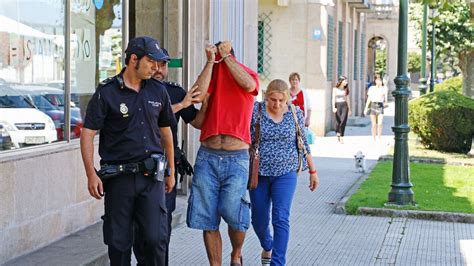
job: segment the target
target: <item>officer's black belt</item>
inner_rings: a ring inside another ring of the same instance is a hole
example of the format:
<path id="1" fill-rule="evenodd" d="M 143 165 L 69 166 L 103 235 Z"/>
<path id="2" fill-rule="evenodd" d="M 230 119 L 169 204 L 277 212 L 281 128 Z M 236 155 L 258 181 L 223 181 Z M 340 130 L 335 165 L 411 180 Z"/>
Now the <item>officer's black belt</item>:
<path id="1" fill-rule="evenodd" d="M 143 161 L 134 163 L 119 164 L 115 164 L 111 165 L 107 164 L 101 165 L 101 169 L 97 173 L 100 178 L 104 180 L 117 176 L 121 174 L 131 174 L 142 173 L 146 176 L 152 175 L 155 170 L 155 164 L 153 158 L 148 158 Z"/>

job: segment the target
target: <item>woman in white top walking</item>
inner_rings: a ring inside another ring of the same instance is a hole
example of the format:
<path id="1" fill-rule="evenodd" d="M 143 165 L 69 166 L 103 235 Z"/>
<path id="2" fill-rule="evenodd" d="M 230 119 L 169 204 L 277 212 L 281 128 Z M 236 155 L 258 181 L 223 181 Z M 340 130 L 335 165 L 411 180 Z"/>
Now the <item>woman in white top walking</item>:
<path id="1" fill-rule="evenodd" d="M 332 102 L 333 112 L 335 113 L 336 121 L 336 130 L 337 138 L 340 143 L 344 143 L 343 139 L 347 120 L 351 113 L 349 94 L 349 89 L 347 79 L 345 76 L 340 76 L 336 85 L 333 89 L 332 94 Z"/>
<path id="2" fill-rule="evenodd" d="M 372 126 L 372 135 L 375 142 L 377 135 L 379 140 L 382 133 L 383 126 L 383 122 L 384 106 L 387 102 L 387 89 L 384 85 L 380 75 L 375 75 L 374 85 L 368 89 L 367 100 L 364 111 L 365 114 L 370 114 Z"/>

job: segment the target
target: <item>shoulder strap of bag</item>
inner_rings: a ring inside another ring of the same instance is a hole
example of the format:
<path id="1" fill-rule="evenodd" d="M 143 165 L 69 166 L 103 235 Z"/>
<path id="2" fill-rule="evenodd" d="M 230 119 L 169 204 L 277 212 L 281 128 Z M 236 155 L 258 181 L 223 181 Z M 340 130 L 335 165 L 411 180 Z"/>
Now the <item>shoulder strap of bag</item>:
<path id="1" fill-rule="evenodd" d="M 255 131 L 255 138 L 254 145 L 253 143 L 255 150 L 257 154 L 259 150 L 260 138 L 260 122 L 262 110 L 262 105 L 259 101 L 258 106 L 258 111 L 256 120 Z"/>
<path id="2" fill-rule="evenodd" d="M 307 151 L 302 138 L 302 133 L 298 120 L 296 113 L 295 107 L 292 103 L 290 106 L 290 107 L 293 117 L 295 124 L 296 133 L 298 149 L 303 151 L 303 155 L 307 155 Z"/>

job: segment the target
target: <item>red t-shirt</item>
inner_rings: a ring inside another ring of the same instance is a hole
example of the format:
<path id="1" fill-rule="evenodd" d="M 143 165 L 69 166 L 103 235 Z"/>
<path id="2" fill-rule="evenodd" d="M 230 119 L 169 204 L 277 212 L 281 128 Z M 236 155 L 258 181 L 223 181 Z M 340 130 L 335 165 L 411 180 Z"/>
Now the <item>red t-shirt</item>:
<path id="1" fill-rule="evenodd" d="M 304 115 L 304 99 L 303 92 L 301 89 L 296 96 L 296 97 L 292 102 L 295 106 L 299 107 L 303 112 Z"/>
<path id="2" fill-rule="evenodd" d="M 234 79 L 224 61 L 214 65 L 212 76 L 208 91 L 210 95 L 208 109 L 201 130 L 200 141 L 204 141 L 210 137 L 218 135 L 229 135 L 240 139 L 249 144 L 251 143 L 250 130 L 251 117 L 253 108 L 254 96 L 258 94 L 259 85 L 258 74 L 244 65 L 239 63 L 252 77 L 256 83 L 256 87 L 253 91 L 248 92 L 241 88 Z M 218 55 L 215 60 L 219 60 Z"/>

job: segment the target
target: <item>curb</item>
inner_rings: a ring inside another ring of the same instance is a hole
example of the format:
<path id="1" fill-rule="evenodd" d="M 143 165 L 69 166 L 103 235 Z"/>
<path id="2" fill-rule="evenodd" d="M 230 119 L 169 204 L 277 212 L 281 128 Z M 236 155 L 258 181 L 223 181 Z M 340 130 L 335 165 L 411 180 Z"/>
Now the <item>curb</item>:
<path id="1" fill-rule="evenodd" d="M 414 157 L 416 158 L 410 157 L 409 161 L 415 163 L 439 164 L 455 165 L 460 166 L 474 167 L 474 162 L 451 162 L 443 160 L 443 159 L 434 158 Z M 379 158 L 380 161 L 391 161 L 393 160 L 393 156 L 391 155 L 384 155 Z"/>
<path id="2" fill-rule="evenodd" d="M 398 217 L 418 219 L 429 220 L 441 221 L 452 222 L 465 223 L 474 224 L 474 214 L 457 213 L 443 212 L 427 211 L 405 210 L 397 210 L 384 208 L 380 208 L 358 207 L 358 213 L 362 215 L 371 216 L 394 217 Z"/>
<path id="3" fill-rule="evenodd" d="M 373 168 L 377 164 L 375 164 L 371 167 L 369 168 L 365 174 L 360 176 L 354 184 L 345 192 L 343 198 L 342 196 L 341 200 L 336 203 L 334 209 L 334 213 L 339 214 L 347 214 L 346 211 L 345 206 L 347 202 L 354 193 L 358 190 L 360 186 L 368 177 Z"/>
<path id="4" fill-rule="evenodd" d="M 408 210 L 401 210 L 382 208 L 358 207 L 357 215 L 387 217 L 400 217 L 416 219 L 440 221 L 451 222 L 474 224 L 474 214 L 447 212 L 426 211 Z M 378 164 L 374 164 L 364 175 L 360 176 L 358 180 L 349 188 L 339 202 L 335 203 L 334 212 L 336 214 L 343 214 L 348 215 L 346 211 L 345 206 L 350 197 L 355 193 L 360 186 L 368 177 L 372 169 Z M 381 156 L 378 161 L 388 161 L 387 156 Z"/>

